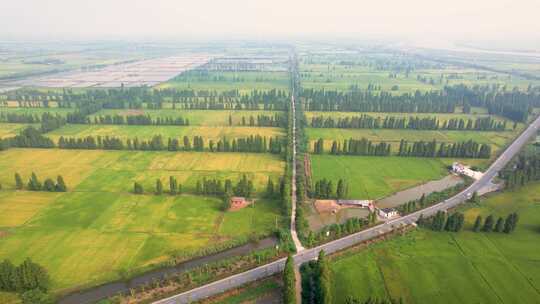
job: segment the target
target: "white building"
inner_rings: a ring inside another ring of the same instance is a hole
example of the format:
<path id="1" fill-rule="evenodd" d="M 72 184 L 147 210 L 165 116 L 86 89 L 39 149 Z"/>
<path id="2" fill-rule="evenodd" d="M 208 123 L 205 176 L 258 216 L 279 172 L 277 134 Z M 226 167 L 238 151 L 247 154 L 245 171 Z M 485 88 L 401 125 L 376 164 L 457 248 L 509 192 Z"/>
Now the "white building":
<path id="1" fill-rule="evenodd" d="M 378 209 L 378 213 L 381 217 L 389 219 L 390 218 L 398 216 L 399 214 L 397 210 L 393 208 L 381 208 L 383 209 Z"/>
<path id="2" fill-rule="evenodd" d="M 483 173 L 481 172 L 475 171 L 470 169 L 469 167 L 457 162 L 453 162 L 452 169 L 455 173 L 465 175 L 470 177 L 476 180 L 480 179 L 483 175 Z"/>

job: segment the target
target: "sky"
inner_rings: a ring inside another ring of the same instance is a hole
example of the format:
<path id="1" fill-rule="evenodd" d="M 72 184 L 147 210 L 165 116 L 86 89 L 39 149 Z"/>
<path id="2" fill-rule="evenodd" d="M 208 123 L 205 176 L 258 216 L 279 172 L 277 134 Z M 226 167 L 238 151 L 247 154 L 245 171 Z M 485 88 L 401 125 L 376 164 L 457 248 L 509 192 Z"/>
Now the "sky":
<path id="1" fill-rule="evenodd" d="M 334 0 L 330 1 L 308 0 L 146 0 L 4 0 L 0 12 L 0 38 L 86 39 L 105 38 L 161 39 L 204 38 L 248 38 L 265 39 L 297 37 L 345 37 L 368 38 L 394 38 L 421 41 L 459 41 L 490 40 L 511 42 L 519 40 L 540 43 L 540 0 L 369 0 Z"/>

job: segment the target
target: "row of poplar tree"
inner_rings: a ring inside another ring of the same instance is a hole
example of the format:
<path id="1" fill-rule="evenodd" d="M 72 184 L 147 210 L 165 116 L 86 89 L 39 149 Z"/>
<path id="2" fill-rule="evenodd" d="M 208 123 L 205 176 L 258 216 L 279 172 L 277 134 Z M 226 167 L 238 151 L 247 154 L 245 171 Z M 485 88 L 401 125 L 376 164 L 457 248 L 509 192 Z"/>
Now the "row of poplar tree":
<path id="1" fill-rule="evenodd" d="M 20 134 L 10 138 L 0 139 L 0 150 L 4 150 L 11 147 L 30 148 L 52 148 L 57 147 L 61 149 L 89 149 L 122 150 L 161 151 L 198 151 L 221 152 L 241 152 L 281 154 L 284 150 L 285 141 L 278 136 L 269 138 L 258 135 L 253 135 L 243 138 L 236 138 L 231 140 L 224 137 L 216 142 L 209 140 L 207 146 L 202 136 L 194 136 L 192 140 L 185 135 L 182 140 L 182 146 L 180 140 L 176 138 L 168 138 L 166 142 L 163 137 L 159 135 L 155 136 L 148 140 L 133 139 L 129 138 L 125 140 L 115 137 L 88 136 L 83 138 L 72 138 L 60 136 L 57 146 L 52 139 L 42 135 L 40 131 L 32 127 L 27 127 Z"/>
<path id="2" fill-rule="evenodd" d="M 52 178 L 48 178 L 42 183 L 33 171 L 26 185 L 26 189 L 32 191 L 37 191 L 60 192 L 67 192 L 67 187 L 62 176 L 58 175 L 56 179 L 56 183 Z M 14 177 L 15 179 L 15 188 L 18 190 L 23 190 L 25 187 L 22 179 L 19 173 L 15 173 Z"/>
<path id="3" fill-rule="evenodd" d="M 478 215 L 475 221 L 473 228 L 473 232 L 499 232 L 510 233 L 514 231 L 516 227 L 519 220 L 519 216 L 516 212 L 509 214 L 506 218 L 500 217 L 495 222 L 495 217 L 492 215 L 488 215 L 483 222 L 482 216 Z"/>
<path id="4" fill-rule="evenodd" d="M 445 120 L 441 123 L 437 117 L 399 117 L 387 116 L 383 118 L 379 117 L 374 117 L 364 114 L 360 116 L 342 117 L 336 119 L 323 116 L 312 117 L 310 126 L 314 128 L 336 128 L 359 129 L 401 129 L 424 130 L 464 130 L 487 131 L 504 131 L 507 127 L 507 121 L 497 121 L 490 117 L 482 117 L 474 119 L 453 118 Z"/>
<path id="5" fill-rule="evenodd" d="M 439 143 L 435 140 L 429 141 L 418 141 L 410 143 L 402 139 L 400 143 L 399 149 L 396 155 L 406 157 L 432 157 L 487 158 L 491 157 L 491 146 L 488 144 L 481 144 L 471 140 L 463 142 L 449 143 Z M 367 139 L 363 138 L 359 140 L 354 139 L 344 140 L 343 143 L 335 140 L 332 143 L 330 154 L 335 155 L 351 155 L 374 156 L 390 156 L 392 144 L 384 142 L 375 143 Z M 314 142 L 313 150 L 315 154 L 325 154 L 324 140 L 321 138 Z"/>

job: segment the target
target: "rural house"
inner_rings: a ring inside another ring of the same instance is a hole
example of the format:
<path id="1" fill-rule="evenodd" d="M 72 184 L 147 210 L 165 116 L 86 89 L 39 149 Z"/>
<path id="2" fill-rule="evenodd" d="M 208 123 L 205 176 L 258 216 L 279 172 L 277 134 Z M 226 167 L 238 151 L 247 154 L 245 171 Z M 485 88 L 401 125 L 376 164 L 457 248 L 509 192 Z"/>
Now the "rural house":
<path id="1" fill-rule="evenodd" d="M 399 215 L 397 210 L 393 208 L 381 208 L 383 209 L 378 209 L 378 213 L 380 217 L 386 218 L 388 219 Z"/>

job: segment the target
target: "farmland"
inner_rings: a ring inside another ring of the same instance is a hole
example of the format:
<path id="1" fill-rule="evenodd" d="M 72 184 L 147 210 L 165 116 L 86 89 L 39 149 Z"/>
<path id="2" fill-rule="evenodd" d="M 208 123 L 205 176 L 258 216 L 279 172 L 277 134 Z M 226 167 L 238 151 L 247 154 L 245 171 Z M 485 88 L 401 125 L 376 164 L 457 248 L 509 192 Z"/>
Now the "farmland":
<path id="1" fill-rule="evenodd" d="M 205 248 L 236 241 L 244 240 L 253 235 L 267 235 L 282 223 L 278 202 L 260 199 L 254 206 L 233 213 L 223 212 L 221 199 L 184 194 L 179 196 L 153 195 L 155 180 L 160 177 L 165 184 L 170 176 L 175 176 L 185 192 L 192 192 L 196 181 L 203 178 L 230 178 L 237 181 L 244 173 L 253 179 L 256 191 L 262 191 L 269 176 L 276 180 L 282 173 L 284 164 L 276 157 L 269 155 L 233 153 L 229 154 L 203 153 L 129 152 L 42 150 L 13 149 L 2 152 L 0 162 L 0 182 L 5 190 L 0 193 L 0 229 L 7 233 L 0 240 L 0 257 L 19 262 L 25 257 L 30 257 L 50 269 L 54 290 L 93 284 L 119 278 L 121 273 L 139 271 L 166 260 L 173 254 L 177 256 L 189 256 Z M 40 178 L 53 177 L 61 173 L 69 188 L 69 193 L 14 191 L 13 175 L 16 171 L 25 179 L 34 171 Z M 147 195 L 131 195 L 132 181 L 139 181 L 147 191 Z M 27 166 L 31 159 L 32 166 Z"/>
<path id="2" fill-rule="evenodd" d="M 447 169 L 445 163 L 438 159 L 387 157 L 365 157 L 349 156 L 311 155 L 313 176 L 313 180 L 318 180 L 325 178 L 332 180 L 336 180 L 343 178 L 347 180 L 349 184 L 349 197 L 357 199 L 378 199 L 404 189 L 432 180 L 441 178 L 447 174 Z"/>
<path id="3" fill-rule="evenodd" d="M 288 90 L 289 86 L 288 75 L 286 72 L 229 72 L 223 71 L 217 72 L 213 71 L 205 72 L 194 71 L 190 73 L 186 73 L 158 86 L 158 88 L 164 89 L 169 88 L 182 89 L 205 90 L 209 88 L 219 91 L 235 90 L 237 89 L 242 92 L 246 92 L 252 90 L 269 90 L 273 89 L 284 90 Z"/>
<path id="4" fill-rule="evenodd" d="M 462 207 L 466 217 L 465 231 L 457 233 L 432 232 L 424 228 L 386 242 L 373 245 L 362 251 L 347 253 L 332 262 L 333 278 L 333 292 L 336 302 L 342 303 L 348 295 L 365 299 L 370 297 L 402 299 L 406 303 L 452 303 L 456 302 L 509 303 L 537 303 L 540 298 L 538 291 L 540 281 L 538 230 L 540 183 L 535 183 L 516 191 L 511 191 L 489 197 L 477 205 Z M 518 227 L 512 234 L 492 233 L 475 233 L 471 231 L 475 217 L 479 214 L 485 217 L 490 214 L 497 216 L 505 216 L 511 212 L 518 212 L 520 216 Z"/>

